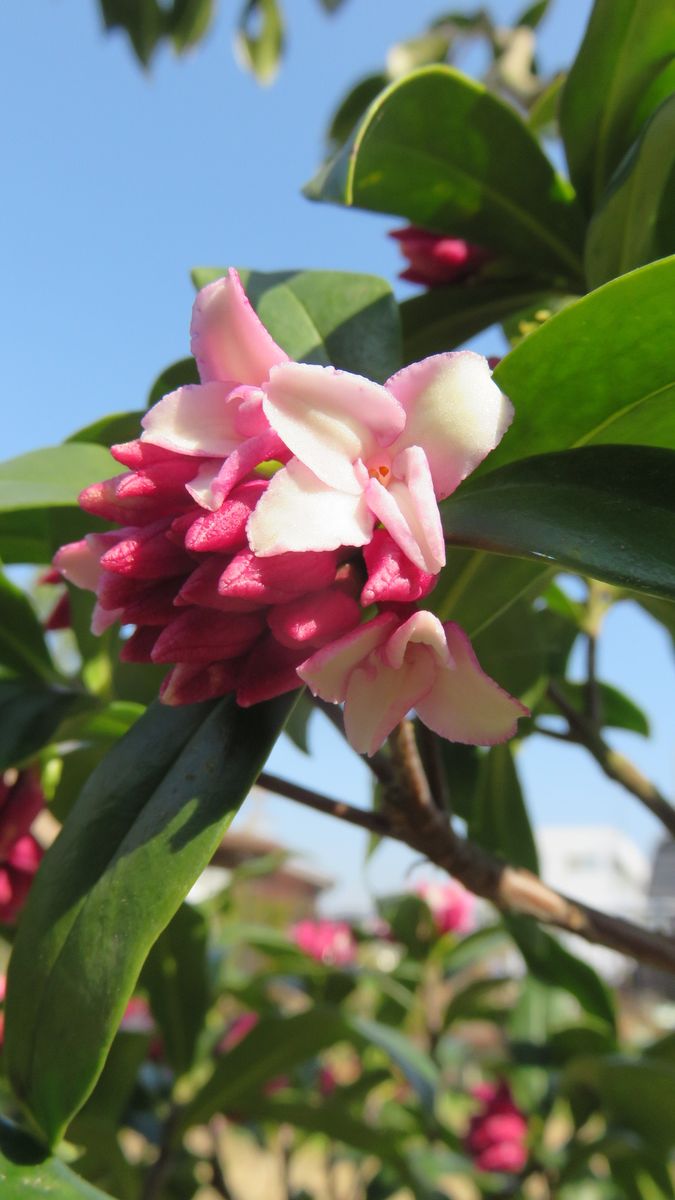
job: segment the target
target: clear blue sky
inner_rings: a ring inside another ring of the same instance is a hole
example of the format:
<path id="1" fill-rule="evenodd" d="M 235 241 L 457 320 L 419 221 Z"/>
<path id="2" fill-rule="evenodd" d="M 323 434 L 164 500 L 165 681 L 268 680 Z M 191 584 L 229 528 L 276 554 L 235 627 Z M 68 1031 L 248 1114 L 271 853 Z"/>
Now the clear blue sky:
<path id="1" fill-rule="evenodd" d="M 390 219 L 308 204 L 298 191 L 320 160 L 323 130 L 332 109 L 353 79 L 379 66 L 389 43 L 414 34 L 445 7 L 440 0 L 347 0 L 343 11 L 328 19 L 313 0 L 287 0 L 289 43 L 287 58 L 274 87 L 261 89 L 235 66 L 231 51 L 234 6 L 221 2 L 221 15 L 206 44 L 182 60 L 162 51 L 147 75 L 138 67 L 122 34 L 104 35 L 94 0 L 32 0 L 31 4 L 0 5 L 4 185 L 0 293 L 4 387 L 3 458 L 56 441 L 100 415 L 142 406 L 150 384 L 162 367 L 188 352 L 191 266 L 236 264 L 264 269 L 302 266 L 371 271 L 394 279 L 398 268 L 395 248 L 385 235 Z M 652 743 L 627 734 L 614 740 L 668 791 L 673 787 L 673 659 L 662 631 L 633 610 L 612 615 L 602 653 L 602 674 L 643 703 L 655 723 Z M 615 823 L 648 847 L 658 833 L 653 822 L 576 751 L 533 741 L 520 758 L 537 822 Z M 334 905 L 362 904 L 363 835 L 281 801 L 265 807 L 266 827 L 310 855 L 316 866 L 342 881 Z M 273 757 L 273 769 L 355 802 L 366 802 L 368 780 L 359 762 L 341 752 L 333 733 L 318 719 L 312 762 L 281 745 Z M 569 63 L 590 7 L 590 0 L 556 0 L 542 32 L 541 61 L 547 70 Z M 396 887 L 412 856 L 393 846 L 376 854 L 367 878 L 376 890 Z M 488 7 L 507 22 L 525 3 L 501 0 Z M 494 334 L 480 344 L 487 353 L 500 344 Z"/>

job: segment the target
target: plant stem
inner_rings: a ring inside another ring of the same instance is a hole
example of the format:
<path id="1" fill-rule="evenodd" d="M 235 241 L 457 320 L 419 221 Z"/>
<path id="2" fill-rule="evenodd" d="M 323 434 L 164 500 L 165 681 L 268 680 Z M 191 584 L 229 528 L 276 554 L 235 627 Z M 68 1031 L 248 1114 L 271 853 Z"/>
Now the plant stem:
<path id="1" fill-rule="evenodd" d="M 384 813 L 367 812 L 265 773 L 260 778 L 261 784 L 312 809 L 406 844 L 455 877 L 474 893 L 490 901 L 501 911 L 531 916 L 541 922 L 575 934 L 590 942 L 600 944 L 665 971 L 675 973 L 675 941 L 618 917 L 607 914 L 558 893 L 529 871 L 508 864 L 455 832 L 447 819 L 432 802 L 427 804 L 423 789 L 405 792 L 400 778 L 396 786 L 395 799 Z"/>
<path id="2" fill-rule="evenodd" d="M 570 705 L 555 683 L 551 682 L 548 688 L 548 696 L 568 722 L 570 733 L 575 741 L 587 749 L 607 776 L 621 785 L 641 802 L 663 825 L 675 838 L 675 809 L 650 780 L 646 778 L 632 762 L 609 746 L 589 720 Z"/>

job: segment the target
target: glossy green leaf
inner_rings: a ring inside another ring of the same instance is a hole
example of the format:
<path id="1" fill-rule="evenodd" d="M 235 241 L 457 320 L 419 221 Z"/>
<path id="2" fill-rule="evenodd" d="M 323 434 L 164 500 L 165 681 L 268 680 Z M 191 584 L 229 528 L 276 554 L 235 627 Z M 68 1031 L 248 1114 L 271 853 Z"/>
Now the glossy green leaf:
<path id="1" fill-rule="evenodd" d="M 325 271 L 289 271 L 265 273 L 240 268 L 239 273 L 248 296 L 269 332 L 294 360 L 335 366 L 382 382 L 400 367 L 400 328 L 398 310 L 388 283 L 377 276 Z M 191 273 L 195 286 L 201 287 L 224 274 L 227 268 L 198 268 Z"/>
<path id="2" fill-rule="evenodd" d="M 613 1029 L 615 1028 L 615 1013 L 613 1000 L 610 991 L 591 966 L 571 953 L 553 936 L 542 929 L 530 917 L 510 916 L 503 920 L 524 959 L 528 969 L 536 979 L 549 986 L 564 989 L 575 997 L 584 1011 Z"/>
<path id="3" fill-rule="evenodd" d="M 517 458 L 592 443 L 637 443 L 675 448 L 675 367 L 673 359 L 670 308 L 675 287 L 675 256 L 622 276 L 559 312 L 517 346 L 497 367 L 493 377 L 515 406 L 514 422 L 499 446 L 480 469 L 482 474 Z"/>
<path id="4" fill-rule="evenodd" d="M 114 1034 L 147 953 L 210 858 L 238 806 L 248 792 L 284 722 L 291 703 L 286 697 L 272 703 L 241 710 L 230 697 L 218 703 L 171 709 L 156 702 L 107 755 L 90 778 L 60 837 L 49 851 L 32 888 L 14 947 L 8 981 L 6 1057 L 15 1094 L 49 1142 L 57 1140 L 96 1082 Z"/>
<path id="5" fill-rule="evenodd" d="M 107 451 L 96 445 L 69 443 L 28 453 L 0 464 L 0 512 L 63 506 L 76 506 L 78 494 L 85 486 L 109 477 L 116 465 Z"/>
<path id="6" fill-rule="evenodd" d="M 389 80 L 386 74 L 374 73 L 358 81 L 345 96 L 332 116 L 327 132 L 328 145 L 332 153 L 344 144 L 357 122 L 372 102 L 387 85 Z"/>
<path id="7" fill-rule="evenodd" d="M 141 980 L 147 989 L 152 1010 L 160 1029 L 166 1057 L 178 1075 L 187 1071 L 193 1063 L 198 1039 L 209 1007 L 209 991 L 207 971 L 207 926 L 204 917 L 189 905 L 183 904 L 154 944 L 143 969 Z"/>
<path id="8" fill-rule="evenodd" d="M 406 363 L 414 362 L 429 355 L 454 349 L 486 328 L 529 305 L 539 306 L 546 301 L 546 293 L 534 287 L 531 281 L 515 281 L 511 282 L 487 282 L 435 288 L 404 301 L 400 307 L 403 336 L 403 356 Z"/>
<path id="9" fill-rule="evenodd" d="M 22 763 L 38 752 L 51 738 L 61 721 L 79 699 L 78 694 L 65 688 L 51 687 L 34 678 L 0 678 L 0 771 Z"/>
<path id="10" fill-rule="evenodd" d="M 181 1115 L 181 1128 L 207 1120 L 215 1112 L 233 1112 L 258 1098 L 266 1083 L 315 1057 L 320 1051 L 339 1041 L 348 1041 L 360 1048 L 369 1045 L 382 1050 L 404 1073 L 426 1107 L 431 1109 L 437 1080 L 437 1071 L 431 1060 L 401 1033 L 377 1022 L 336 1009 L 319 1006 L 295 1015 L 263 1017 L 244 1039 L 217 1063 L 213 1074 Z"/>
<path id="11" fill-rule="evenodd" d="M 657 259 L 675 253 L 675 224 L 672 217 L 675 207 L 675 95 L 671 95 L 654 114 L 644 128 L 640 137 L 623 160 L 610 182 L 609 188 L 589 227 L 585 252 L 586 271 L 589 287 L 596 288 L 610 279 Z"/>
<path id="12" fill-rule="evenodd" d="M 646 91 L 675 55 L 675 10 L 669 0 L 596 0 L 578 57 L 571 69 L 561 100 L 560 123 L 573 183 L 589 211 L 594 208 L 608 181 L 632 141 L 629 128 L 633 113 Z M 650 114 L 643 111 L 643 120 Z"/>
<path id="13" fill-rule="evenodd" d="M 617 445 L 589 447 L 522 460 L 470 481 L 442 505 L 444 529 L 449 540 L 504 554 L 547 560 L 599 579 L 667 598 L 675 598 L 675 555 L 671 537 L 675 512 L 675 451 L 646 446 Z"/>
<path id="14" fill-rule="evenodd" d="M 484 671 L 514 696 L 522 698 L 531 690 L 546 673 L 547 661 L 547 646 L 541 620 L 541 613 L 535 611 L 529 602 L 521 597 L 473 639 L 474 650 Z"/>
<path id="15" fill-rule="evenodd" d="M 271 83 L 277 72 L 284 45 L 284 28 L 282 12 L 277 0 L 246 0 L 240 16 L 235 45 L 243 65 L 253 72 L 260 83 Z"/>
<path id="16" fill-rule="evenodd" d="M 504 1007 L 504 997 L 499 994 L 505 988 L 509 988 L 513 981 L 507 975 L 495 978 L 475 979 L 452 996 L 446 1008 L 443 1020 L 443 1028 L 447 1029 L 456 1021 L 494 1019 L 496 1012 Z M 513 1002 L 510 997 L 505 1001 L 509 1008 Z"/>
<path id="17" fill-rule="evenodd" d="M 538 874 L 538 856 L 527 808 L 514 761 L 512 749 L 508 744 L 493 746 L 482 759 L 477 785 L 469 815 L 469 833 L 472 838 L 513 865 L 526 868 Z"/>
<path id="18" fill-rule="evenodd" d="M 0 1119 L 0 1189 L 6 1200 L 42 1200 L 50 1197 L 54 1200 L 112 1200 L 106 1194 L 89 1184 L 57 1158 L 51 1157 L 27 1134 L 4 1119 Z"/>
<path id="19" fill-rule="evenodd" d="M 305 754 L 309 753 L 308 734 L 309 724 L 313 716 L 317 711 L 307 691 L 303 690 L 299 695 L 298 700 L 291 713 L 285 727 L 285 732 L 297 748 Z"/>
<path id="20" fill-rule="evenodd" d="M 0 665 L 4 668 L 38 678 L 47 679 L 54 677 L 54 669 L 44 637 L 42 627 L 26 594 L 0 572 Z"/>
<path id="21" fill-rule="evenodd" d="M 443 620 L 451 619 L 457 621 L 472 638 L 485 629 L 521 597 L 534 595 L 546 586 L 549 571 L 541 564 L 480 551 L 471 551 L 450 545 L 447 549 L 447 563 L 434 590 L 426 602 L 428 607 Z"/>
<path id="22" fill-rule="evenodd" d="M 513 109 L 500 101 L 481 85 L 447 66 L 425 67 L 395 83 L 375 100 L 344 149 L 321 170 L 306 190 L 310 198 L 399 215 L 419 226 L 489 246 L 500 255 L 507 255 L 549 276 L 579 280 L 582 221 L 565 183 L 555 172 L 539 145 Z"/>
<path id="23" fill-rule="evenodd" d="M 648 738 L 650 731 L 649 721 L 643 711 L 626 695 L 611 685 L 600 682 L 598 687 L 600 722 L 603 726 L 625 729 Z M 556 680 L 556 685 L 569 705 L 582 714 L 587 710 L 587 689 L 584 684 L 563 680 Z M 559 710 L 550 702 L 546 702 L 538 708 L 538 712 L 559 714 Z"/>
<path id="24" fill-rule="evenodd" d="M 531 131 L 541 136 L 553 131 L 558 117 L 558 112 L 562 90 L 567 76 L 564 72 L 559 72 L 537 98 L 529 110 L 527 122 Z"/>
<path id="25" fill-rule="evenodd" d="M 80 443 L 97 444 L 107 448 L 114 444 L 129 441 L 139 436 L 141 431 L 140 424 L 143 414 L 142 410 L 114 414 L 102 418 L 93 423 L 86 426 L 72 434 L 67 440 L 65 444 Z M 120 473 L 123 469 L 118 463 L 108 464 L 108 474 Z"/>

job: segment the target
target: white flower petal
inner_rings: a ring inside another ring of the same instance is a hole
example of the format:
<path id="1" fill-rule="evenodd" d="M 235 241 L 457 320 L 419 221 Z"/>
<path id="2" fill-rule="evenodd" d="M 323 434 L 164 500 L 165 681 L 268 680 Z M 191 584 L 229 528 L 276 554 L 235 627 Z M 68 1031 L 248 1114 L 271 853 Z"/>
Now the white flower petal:
<path id="1" fill-rule="evenodd" d="M 333 550 L 343 546 L 363 546 L 372 537 L 373 519 L 362 495 L 349 494 L 327 486 L 297 460 L 291 459 L 286 467 L 277 472 L 249 519 L 247 531 L 250 546 L 254 553 L 262 557 L 288 552 Z"/>

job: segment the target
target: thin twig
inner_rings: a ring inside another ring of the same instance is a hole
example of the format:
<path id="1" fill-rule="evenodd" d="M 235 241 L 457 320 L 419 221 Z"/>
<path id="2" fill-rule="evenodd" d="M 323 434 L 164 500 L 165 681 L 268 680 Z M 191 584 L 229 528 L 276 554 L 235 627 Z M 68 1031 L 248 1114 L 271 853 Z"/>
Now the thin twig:
<path id="1" fill-rule="evenodd" d="M 170 1171 L 174 1154 L 174 1137 L 178 1121 L 179 1109 L 177 1105 L 173 1104 L 163 1125 L 158 1157 L 148 1170 L 145 1177 L 141 1195 L 143 1200 L 156 1200 L 162 1193 L 167 1176 Z"/>
<path id="2" fill-rule="evenodd" d="M 390 831 L 386 818 L 372 811 L 360 809 L 341 801 L 335 800 L 264 771 L 258 778 L 258 785 L 280 795 L 303 804 L 327 815 L 339 818 L 373 833 L 385 835 Z"/>
<path id="3" fill-rule="evenodd" d="M 675 972 L 675 944 L 673 940 L 573 900 L 557 892 L 529 871 L 509 865 L 454 831 L 447 819 L 435 805 L 426 805 L 423 794 L 409 795 L 407 809 L 401 797 L 383 814 L 364 811 L 269 775 L 262 775 L 262 785 L 306 806 L 405 844 L 454 876 L 475 894 L 487 899 L 502 911 L 531 916 L 541 922 L 578 935 L 588 941 L 603 945 L 662 970 Z"/>
<path id="4" fill-rule="evenodd" d="M 576 742 L 587 749 L 607 776 L 621 785 L 641 802 L 664 826 L 675 838 L 675 809 L 650 780 L 646 778 L 632 762 L 609 746 L 590 722 L 571 705 L 555 683 L 550 681 L 548 688 L 548 696 L 568 722 L 570 732 Z"/>

